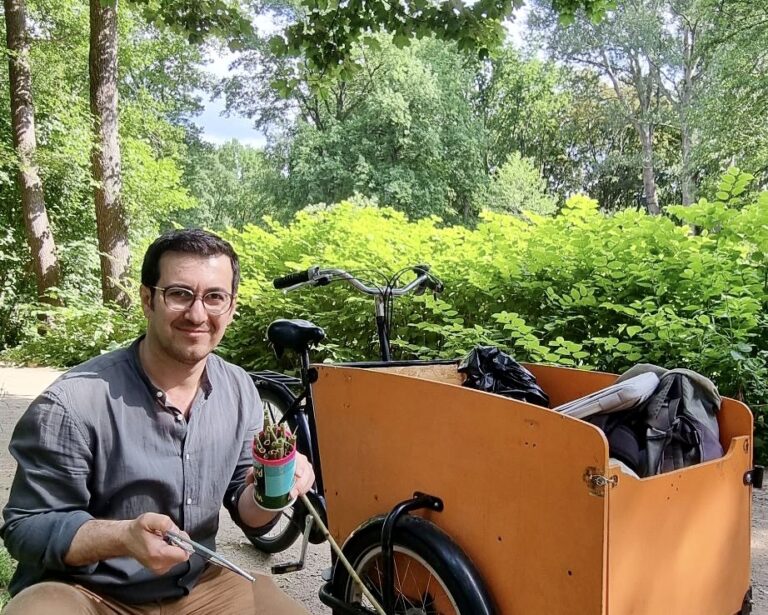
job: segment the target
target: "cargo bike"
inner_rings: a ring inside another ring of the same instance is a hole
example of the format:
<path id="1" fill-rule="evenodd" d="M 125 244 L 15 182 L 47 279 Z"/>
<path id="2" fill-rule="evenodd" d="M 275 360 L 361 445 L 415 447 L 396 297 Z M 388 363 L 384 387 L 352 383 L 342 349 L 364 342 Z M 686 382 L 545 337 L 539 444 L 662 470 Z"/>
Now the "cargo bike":
<path id="1" fill-rule="evenodd" d="M 390 362 L 308 365 L 307 348 L 318 340 L 318 329 L 305 321 L 284 321 L 273 342 L 303 354 L 309 403 L 286 411 L 286 418 L 297 423 L 318 474 L 318 504 L 324 508 L 329 530 L 387 615 L 463 614 L 634 615 L 730 615 L 751 613 L 750 548 L 752 489 L 762 484 L 762 470 L 752 464 L 752 412 L 741 402 L 724 397 L 718 420 L 724 457 L 672 472 L 638 480 L 611 464 L 605 434 L 592 424 L 538 406 L 462 387 L 456 362 Z M 616 375 L 553 366 L 526 365 L 549 396 L 553 407 L 597 391 L 615 382 Z M 331 579 L 320 589 L 320 599 L 338 615 L 376 612 L 344 567 L 336 561 Z M 303 528 L 307 513 L 295 512 L 292 524 Z"/>

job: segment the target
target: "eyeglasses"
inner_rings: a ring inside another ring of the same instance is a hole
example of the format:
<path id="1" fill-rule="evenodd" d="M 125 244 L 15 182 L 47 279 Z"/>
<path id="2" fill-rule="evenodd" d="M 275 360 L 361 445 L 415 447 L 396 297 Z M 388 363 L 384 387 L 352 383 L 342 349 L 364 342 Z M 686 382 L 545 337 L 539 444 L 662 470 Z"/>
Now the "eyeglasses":
<path id="1" fill-rule="evenodd" d="M 233 301 L 233 295 L 223 291 L 212 291 L 208 292 L 203 295 L 199 295 L 186 288 L 180 287 L 165 287 L 152 286 L 151 288 L 162 292 L 165 305 L 170 311 L 185 311 L 191 308 L 197 298 L 200 298 L 206 311 L 211 315 L 221 315 L 229 310 Z"/>

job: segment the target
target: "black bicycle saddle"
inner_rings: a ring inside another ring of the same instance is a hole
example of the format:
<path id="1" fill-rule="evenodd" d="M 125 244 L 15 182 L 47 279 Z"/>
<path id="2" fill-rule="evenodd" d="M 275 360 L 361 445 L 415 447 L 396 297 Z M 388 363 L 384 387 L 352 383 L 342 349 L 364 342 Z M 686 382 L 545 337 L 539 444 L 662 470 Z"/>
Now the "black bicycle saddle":
<path id="1" fill-rule="evenodd" d="M 326 337 L 323 329 L 311 322 L 301 319 L 279 319 L 272 322 L 267 328 L 267 338 L 272 344 L 278 357 L 282 355 L 285 349 L 289 349 L 299 353 L 303 352 L 311 346 L 320 342 Z"/>

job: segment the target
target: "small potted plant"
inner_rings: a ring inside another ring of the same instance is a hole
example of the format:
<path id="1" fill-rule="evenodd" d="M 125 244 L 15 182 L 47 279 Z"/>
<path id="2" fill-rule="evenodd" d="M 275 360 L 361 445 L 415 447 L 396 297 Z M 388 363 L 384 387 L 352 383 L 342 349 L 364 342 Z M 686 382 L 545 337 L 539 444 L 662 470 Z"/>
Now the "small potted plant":
<path id="1" fill-rule="evenodd" d="M 291 505 L 290 491 L 293 486 L 295 469 L 296 449 L 296 436 L 292 434 L 287 424 L 277 424 L 271 421 L 265 412 L 265 422 L 263 430 L 254 437 L 252 450 L 253 454 L 254 480 L 254 499 L 257 505 L 265 509 L 276 511 L 281 510 Z"/>

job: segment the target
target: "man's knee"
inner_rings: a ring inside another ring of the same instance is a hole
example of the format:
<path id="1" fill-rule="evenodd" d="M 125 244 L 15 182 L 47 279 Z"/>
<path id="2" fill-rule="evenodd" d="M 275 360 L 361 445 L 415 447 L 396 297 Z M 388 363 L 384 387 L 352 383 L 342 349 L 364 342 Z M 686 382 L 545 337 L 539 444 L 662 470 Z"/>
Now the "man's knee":
<path id="1" fill-rule="evenodd" d="M 3 611 L 3 615 L 40 615 L 49 613 L 59 615 L 98 615 L 99 611 L 94 600 L 74 586 L 57 582 L 43 582 L 28 587 L 15 596 L 7 605 Z"/>

